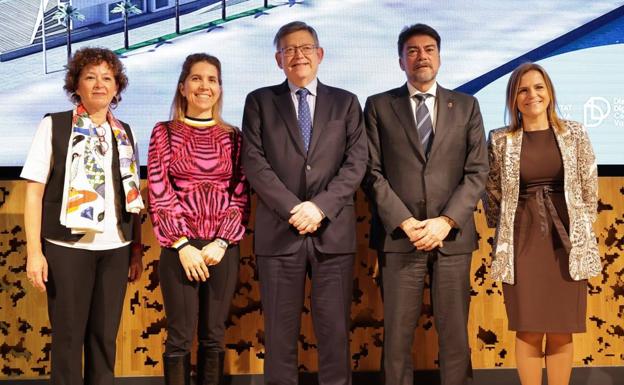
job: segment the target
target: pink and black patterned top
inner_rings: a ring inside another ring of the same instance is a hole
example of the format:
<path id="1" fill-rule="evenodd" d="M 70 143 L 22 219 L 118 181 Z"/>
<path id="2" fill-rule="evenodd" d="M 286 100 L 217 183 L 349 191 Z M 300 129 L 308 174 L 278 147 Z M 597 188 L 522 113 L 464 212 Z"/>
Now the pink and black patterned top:
<path id="1" fill-rule="evenodd" d="M 249 189 L 240 164 L 241 136 L 238 132 L 228 132 L 211 120 L 207 121 L 192 120 L 187 118 L 183 121 L 158 122 L 153 129 L 149 145 L 148 160 L 149 204 L 148 209 L 157 239 L 162 246 L 169 247 L 180 238 L 184 236 L 191 239 L 207 239 L 221 238 L 231 242 L 237 242 L 243 237 L 249 214 Z M 234 158 L 231 152 L 237 148 Z M 233 160 L 236 167 L 233 173 Z M 238 141 L 235 147 L 233 140 Z"/>

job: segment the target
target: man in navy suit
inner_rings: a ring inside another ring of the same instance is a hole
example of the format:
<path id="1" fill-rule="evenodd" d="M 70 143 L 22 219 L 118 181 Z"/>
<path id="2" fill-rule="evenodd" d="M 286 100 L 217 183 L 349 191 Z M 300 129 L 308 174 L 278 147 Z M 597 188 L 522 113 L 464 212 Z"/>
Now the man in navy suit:
<path id="1" fill-rule="evenodd" d="M 261 292 L 265 321 L 265 384 L 276 385 L 297 384 L 298 376 L 297 354 L 301 311 L 304 300 L 304 286 L 307 268 L 311 270 L 312 291 L 311 300 L 313 323 L 319 346 L 319 385 L 351 385 L 349 342 L 350 310 L 352 291 L 352 272 L 356 247 L 354 195 L 364 175 L 367 156 L 367 145 L 360 105 L 355 95 L 344 90 L 325 85 L 317 79 L 317 72 L 324 55 L 315 30 L 304 22 L 292 22 L 281 27 L 275 36 L 276 62 L 288 79 L 281 84 L 255 90 L 246 97 L 243 120 L 243 151 L 242 160 L 245 173 L 259 199 L 256 211 L 254 246 L 259 271 Z"/>
<path id="2" fill-rule="evenodd" d="M 421 311 L 425 275 L 430 271 L 434 318 L 439 337 L 439 357 L 442 385 L 465 385 L 471 377 L 471 365 L 467 329 L 469 302 L 469 277 L 472 253 L 477 247 L 473 212 L 484 189 L 488 170 L 488 163 L 483 124 L 477 100 L 471 96 L 443 88 L 435 81 L 440 64 L 440 37 L 434 29 L 424 24 L 416 24 L 402 30 L 398 39 L 399 64 L 408 81 L 400 87 L 369 97 L 364 111 L 369 145 L 369 159 L 363 187 L 372 202 L 373 218 L 371 229 L 371 244 L 378 252 L 382 274 L 384 307 L 384 372 L 386 385 L 413 385 L 412 347 L 415 328 Z"/>

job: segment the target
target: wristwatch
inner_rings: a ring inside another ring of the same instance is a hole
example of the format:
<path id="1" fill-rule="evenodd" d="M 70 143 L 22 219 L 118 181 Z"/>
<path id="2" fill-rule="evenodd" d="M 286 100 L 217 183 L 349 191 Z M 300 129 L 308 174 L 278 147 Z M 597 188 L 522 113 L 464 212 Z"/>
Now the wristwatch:
<path id="1" fill-rule="evenodd" d="M 221 248 L 225 250 L 226 249 L 228 248 L 229 244 L 229 242 L 228 241 L 221 238 L 215 238 L 214 242 Z"/>

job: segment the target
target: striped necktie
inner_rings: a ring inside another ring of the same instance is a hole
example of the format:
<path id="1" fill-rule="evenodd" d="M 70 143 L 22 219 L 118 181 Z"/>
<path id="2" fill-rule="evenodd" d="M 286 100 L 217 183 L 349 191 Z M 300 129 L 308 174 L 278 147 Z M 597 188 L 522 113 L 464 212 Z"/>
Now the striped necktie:
<path id="1" fill-rule="evenodd" d="M 416 94 L 413 96 L 417 99 L 416 114 L 415 112 L 417 129 L 423 150 L 428 158 L 434 134 L 433 131 L 433 127 L 430 112 L 425 102 L 428 97 L 434 96 L 430 94 Z"/>

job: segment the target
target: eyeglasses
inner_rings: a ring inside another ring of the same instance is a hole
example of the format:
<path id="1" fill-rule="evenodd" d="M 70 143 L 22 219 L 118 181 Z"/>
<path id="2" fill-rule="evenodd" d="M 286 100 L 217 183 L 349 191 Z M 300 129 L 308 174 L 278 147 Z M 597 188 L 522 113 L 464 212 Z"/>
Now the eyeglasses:
<path id="1" fill-rule="evenodd" d="M 313 44 L 303 44 L 305 45 L 295 46 L 291 46 L 282 48 L 279 50 L 283 55 L 288 57 L 293 56 L 295 55 L 297 50 L 301 51 L 302 54 L 306 56 L 310 55 L 319 47 Z"/>
<path id="2" fill-rule="evenodd" d="M 109 145 L 107 141 L 106 140 L 106 130 L 101 126 L 96 126 L 95 128 L 95 132 L 98 138 L 98 142 L 96 145 L 96 147 L 100 155 L 104 156 L 108 150 Z"/>

